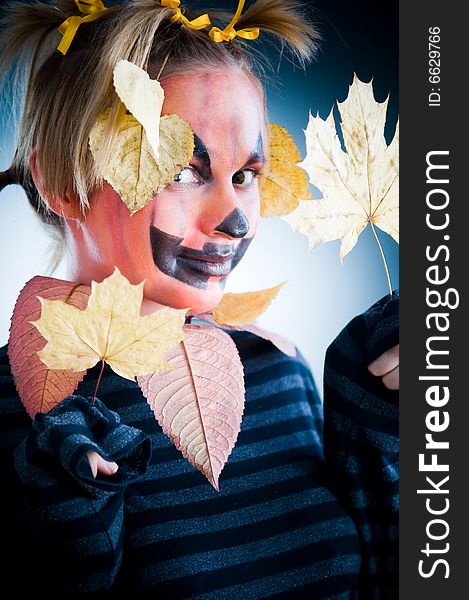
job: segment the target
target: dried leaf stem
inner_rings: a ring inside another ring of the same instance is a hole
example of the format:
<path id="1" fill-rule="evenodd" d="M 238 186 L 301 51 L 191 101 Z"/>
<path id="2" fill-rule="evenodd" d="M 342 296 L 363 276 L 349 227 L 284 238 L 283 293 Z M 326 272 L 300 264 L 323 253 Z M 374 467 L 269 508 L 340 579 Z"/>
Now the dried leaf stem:
<path id="1" fill-rule="evenodd" d="M 95 402 L 96 398 L 98 389 L 102 376 L 105 364 L 105 360 L 106 359 L 102 358 L 101 363 L 102 363 L 100 372 L 98 377 L 97 382 L 94 393 L 93 398 L 93 405 Z"/>
<path id="2" fill-rule="evenodd" d="M 384 267 L 386 275 L 389 293 L 392 298 L 392 288 L 390 276 L 385 255 L 378 237 L 374 226 L 371 217 L 369 223 L 380 252 L 381 257 Z"/>

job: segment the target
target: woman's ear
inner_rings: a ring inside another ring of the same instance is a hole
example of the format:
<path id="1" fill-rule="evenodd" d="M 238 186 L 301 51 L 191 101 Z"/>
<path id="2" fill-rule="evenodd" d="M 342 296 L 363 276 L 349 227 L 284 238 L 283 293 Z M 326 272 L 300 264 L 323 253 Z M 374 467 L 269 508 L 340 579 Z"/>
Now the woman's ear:
<path id="1" fill-rule="evenodd" d="M 67 193 L 64 197 L 59 198 L 53 196 L 47 191 L 37 156 L 37 151 L 35 148 L 31 154 L 29 161 L 30 171 L 35 185 L 41 197 L 44 202 L 52 212 L 65 219 L 76 219 L 80 217 L 79 201 L 77 196 L 72 194 Z"/>

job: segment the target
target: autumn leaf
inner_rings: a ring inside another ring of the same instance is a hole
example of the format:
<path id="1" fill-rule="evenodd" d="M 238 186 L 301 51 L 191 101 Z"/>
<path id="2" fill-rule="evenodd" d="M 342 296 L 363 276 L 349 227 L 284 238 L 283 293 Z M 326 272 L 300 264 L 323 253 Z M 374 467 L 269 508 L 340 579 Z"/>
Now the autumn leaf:
<path id="1" fill-rule="evenodd" d="M 260 181 L 261 216 L 266 217 L 285 215 L 293 211 L 298 205 L 300 199 L 307 201 L 311 199 L 311 194 L 305 173 L 297 164 L 301 159 L 300 153 L 295 142 L 285 128 L 275 124 L 269 124 L 269 154 L 265 169 Z"/>
<path id="2" fill-rule="evenodd" d="M 103 164 L 100 151 L 103 146 L 108 132 L 107 123 L 111 109 L 104 110 L 98 117 L 90 133 L 89 142 L 91 152 L 103 177 L 121 197 L 132 215 L 141 209 L 169 184 L 173 182 L 174 178 L 190 161 L 194 148 L 194 135 L 188 123 L 176 114 L 160 116 L 164 98 L 164 92 L 159 82 L 150 79 L 148 73 L 129 61 L 120 60 L 114 70 L 114 83 L 116 91 L 130 114 L 123 113 L 118 122 L 118 130 L 109 159 Z"/>
<path id="3" fill-rule="evenodd" d="M 212 326 L 184 325 L 185 339 L 167 354 L 167 359 L 173 370 L 137 377 L 141 389 L 163 430 L 191 464 L 202 472 L 217 491 L 219 476 L 236 442 L 244 409 L 244 388 L 243 367 L 235 344 L 228 334 Z"/>
<path id="4" fill-rule="evenodd" d="M 164 99 L 164 92 L 160 82 L 150 79 L 147 72 L 127 60 L 120 60 L 115 66 L 113 75 L 114 87 L 121 100 L 136 119 L 142 125 L 156 161 L 159 161 L 159 135 L 160 115 Z"/>
<path id="5" fill-rule="evenodd" d="M 189 163 L 194 148 L 193 133 L 186 121 L 175 115 L 163 116 L 160 121 L 159 140 L 159 162 L 155 160 L 152 150 L 141 125 L 132 115 L 124 114 L 118 124 L 119 128 L 110 159 L 106 164 L 100 166 L 101 174 L 120 196 L 132 214 L 144 207 L 158 193 L 173 181 L 175 176 Z M 109 108 L 101 114 L 96 121 L 91 132 L 89 141 L 91 152 L 96 160 L 105 138 L 106 123 L 110 112 Z"/>
<path id="6" fill-rule="evenodd" d="M 234 326 L 243 326 L 247 324 L 251 324 L 257 317 L 265 311 L 273 299 L 275 298 L 285 282 L 274 287 L 254 292 L 236 293 L 226 293 L 218 305 L 213 310 L 215 321 L 219 324 Z"/>
<path id="7" fill-rule="evenodd" d="M 184 323 L 186 311 L 169 308 L 164 308 L 146 316 L 140 316 L 144 282 L 133 286 L 116 268 L 113 274 L 100 283 L 92 282 L 91 293 L 86 310 L 80 310 L 59 300 L 53 301 L 41 297 L 41 318 L 33 323 L 40 333 L 48 342 L 44 349 L 37 352 L 39 357 L 49 369 L 72 369 L 76 371 L 83 371 L 92 367 L 99 361 L 105 361 L 118 374 L 133 381 L 136 376 L 170 368 L 164 357 L 167 351 L 183 339 L 182 327 Z"/>
<path id="8" fill-rule="evenodd" d="M 384 136 L 387 102 L 379 103 L 374 100 L 372 83 L 363 83 L 355 76 L 346 100 L 338 105 L 341 118 L 341 125 L 346 151 L 342 150 L 337 134 L 332 111 L 326 120 L 310 115 L 306 133 L 307 154 L 300 166 L 305 169 L 312 183 L 320 189 L 324 198 L 307 202 L 301 202 L 296 210 L 284 218 L 294 230 L 308 236 L 310 250 L 319 243 L 341 239 L 340 260 L 355 246 L 360 234 L 369 223 L 372 228 L 377 242 L 380 247 L 374 226 L 378 227 L 398 241 L 398 189 L 399 177 L 398 154 L 398 125 L 392 142 L 387 146 Z"/>
<path id="9" fill-rule="evenodd" d="M 8 346 L 8 353 L 13 376 L 20 398 L 28 414 L 33 419 L 38 412 L 47 412 L 66 397 L 72 394 L 85 375 L 86 371 L 58 370 L 48 369 L 36 354 L 45 347 L 46 341 L 30 321 L 40 318 L 41 304 L 37 297 L 39 295 L 50 300 L 61 300 L 78 309 L 86 308 L 91 288 L 88 286 L 46 277 L 37 276 L 30 280 L 21 291 L 16 302 L 12 318 Z"/>

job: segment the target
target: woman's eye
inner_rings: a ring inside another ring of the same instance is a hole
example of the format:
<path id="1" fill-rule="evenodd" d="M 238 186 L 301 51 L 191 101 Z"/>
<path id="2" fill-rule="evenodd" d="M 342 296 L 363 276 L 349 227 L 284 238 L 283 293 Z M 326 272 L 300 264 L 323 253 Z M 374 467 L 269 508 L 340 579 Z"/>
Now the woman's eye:
<path id="1" fill-rule="evenodd" d="M 251 169 L 244 169 L 234 174 L 232 180 L 233 184 L 246 186 L 251 184 L 254 180 L 258 173 Z"/>
<path id="2" fill-rule="evenodd" d="M 189 184 L 196 183 L 200 183 L 200 178 L 196 172 L 192 167 L 185 167 L 181 172 L 174 177 L 174 183 Z"/>

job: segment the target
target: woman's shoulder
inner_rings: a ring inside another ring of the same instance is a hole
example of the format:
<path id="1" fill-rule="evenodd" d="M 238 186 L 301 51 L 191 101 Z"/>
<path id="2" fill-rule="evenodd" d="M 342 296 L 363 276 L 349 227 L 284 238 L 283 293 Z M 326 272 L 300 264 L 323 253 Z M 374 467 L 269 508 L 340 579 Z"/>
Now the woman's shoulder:
<path id="1" fill-rule="evenodd" d="M 31 424 L 31 420 L 21 402 L 15 386 L 8 355 L 8 347 L 6 345 L 0 348 L 0 438 L 2 447 L 14 446 L 30 428 Z"/>
<path id="2" fill-rule="evenodd" d="M 6 345 L 0 348 L 0 414 L 3 414 L 7 410 L 11 410 L 11 406 L 14 406 L 19 409 L 23 410 L 15 384 L 14 376 L 13 376 L 10 362 L 8 354 L 8 346 Z"/>
<path id="3" fill-rule="evenodd" d="M 276 387 L 280 391 L 291 386 L 299 387 L 313 394 L 315 403 L 319 401 L 319 394 L 309 365 L 298 349 L 292 345 L 294 352 L 286 352 L 281 350 L 270 340 L 248 331 L 226 331 L 236 344 L 244 370 L 246 387 L 268 385 L 274 394 Z"/>
<path id="4" fill-rule="evenodd" d="M 2 393 L 10 391 L 15 393 L 16 391 L 14 384 L 14 379 L 12 374 L 11 367 L 8 354 L 8 345 L 4 345 L 3 347 L 0 347 L 0 385 Z"/>
<path id="5" fill-rule="evenodd" d="M 298 363 L 308 370 L 309 368 L 307 363 L 296 346 L 284 338 L 284 345 L 276 343 L 276 335 L 259 329 L 260 335 L 258 332 L 231 330 L 224 330 L 233 339 L 242 360 L 249 361 L 265 361 Z M 285 346 L 291 346 L 287 350 Z"/>

